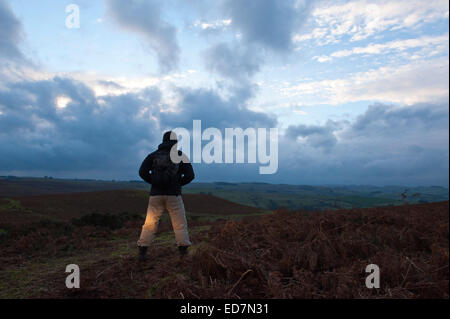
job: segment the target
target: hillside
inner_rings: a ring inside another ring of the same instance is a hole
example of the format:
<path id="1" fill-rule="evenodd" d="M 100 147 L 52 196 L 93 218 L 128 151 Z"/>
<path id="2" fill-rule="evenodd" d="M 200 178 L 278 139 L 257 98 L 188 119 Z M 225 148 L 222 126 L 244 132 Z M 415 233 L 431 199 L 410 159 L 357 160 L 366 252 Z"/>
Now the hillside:
<path id="1" fill-rule="evenodd" d="M 137 181 L 123 182 L 125 181 L 112 181 L 92 180 L 41 178 L 5 176 L 0 176 L 0 197 L 12 197 L 36 195 L 55 194 L 98 191 L 105 190 L 118 190 L 122 189 L 143 190 L 148 190 L 149 186 L 143 182 Z"/>
<path id="2" fill-rule="evenodd" d="M 126 216 L 118 226 L 106 219 L 95 225 L 86 220 L 82 223 L 39 221 L 28 227 L 10 226 L 2 231 L 0 263 L 0 297 L 27 298 L 45 297 L 66 298 L 308 298 L 448 298 L 449 278 L 449 212 L 448 202 L 320 212 L 292 211 L 281 210 L 264 216 L 248 216 L 236 221 L 232 215 L 208 219 L 190 219 L 189 224 L 193 245 L 188 256 L 182 260 L 178 257 L 170 224 L 163 224 L 149 252 L 149 261 L 140 265 L 136 260 L 136 243 L 143 217 Z M 65 266 L 72 263 L 79 264 L 81 271 L 81 289 L 70 290 L 65 287 Z M 365 266 L 377 263 L 381 272 L 381 289 L 366 289 L 365 284 Z"/>
<path id="3" fill-rule="evenodd" d="M 44 219 L 59 222 L 67 222 L 75 218 L 79 218 L 85 215 L 94 213 L 105 214 L 134 214 L 144 217 L 146 212 L 149 195 L 147 191 L 133 190 L 110 190 L 108 191 L 101 191 L 65 194 L 38 195 L 0 198 L 0 226 L 12 224 L 19 225 L 29 224 Z M 188 217 L 193 219 L 211 216 L 244 215 L 265 213 L 263 210 L 253 207 L 239 204 L 210 195 L 198 194 L 184 194 L 183 198 Z"/>
<path id="4" fill-rule="evenodd" d="M 437 186 L 423 187 L 390 186 L 350 185 L 345 186 L 333 185 L 317 186 L 257 183 L 193 183 L 184 188 L 185 193 L 198 193 L 209 194 L 227 199 L 241 204 L 269 209 L 277 209 L 283 207 L 292 210 L 306 210 L 310 211 L 361 208 L 367 208 L 377 206 L 386 206 L 419 203 L 428 203 L 449 200 L 449 192 L 447 188 Z"/>
<path id="5" fill-rule="evenodd" d="M 345 186 L 333 185 L 318 186 L 256 183 L 227 183 L 223 182 L 205 183 L 194 182 L 183 188 L 183 193 L 211 195 L 244 205 L 272 210 L 284 207 L 291 210 L 307 210 L 311 211 L 359 208 L 365 208 L 377 206 L 385 206 L 445 201 L 449 199 L 449 192 L 448 188 L 437 186 L 418 187 L 392 186 L 349 185 Z M 0 177 L 0 197 L 20 197 L 34 195 L 45 195 L 113 190 L 149 190 L 149 185 L 141 181 L 114 181 L 38 178 Z"/>

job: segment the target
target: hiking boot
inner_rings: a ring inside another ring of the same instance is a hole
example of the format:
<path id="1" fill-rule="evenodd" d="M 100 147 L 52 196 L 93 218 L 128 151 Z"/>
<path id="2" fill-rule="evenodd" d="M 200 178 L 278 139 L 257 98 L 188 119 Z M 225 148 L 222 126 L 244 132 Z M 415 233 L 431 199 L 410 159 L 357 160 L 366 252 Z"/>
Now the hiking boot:
<path id="1" fill-rule="evenodd" d="M 188 247 L 190 246 L 178 246 L 179 251 L 181 256 L 183 257 L 187 255 L 188 251 Z"/>
<path id="2" fill-rule="evenodd" d="M 141 247 L 142 246 L 138 247 L 139 249 L 139 260 L 140 262 L 144 262 L 146 259 L 146 255 L 148 247 L 143 246 Z"/>

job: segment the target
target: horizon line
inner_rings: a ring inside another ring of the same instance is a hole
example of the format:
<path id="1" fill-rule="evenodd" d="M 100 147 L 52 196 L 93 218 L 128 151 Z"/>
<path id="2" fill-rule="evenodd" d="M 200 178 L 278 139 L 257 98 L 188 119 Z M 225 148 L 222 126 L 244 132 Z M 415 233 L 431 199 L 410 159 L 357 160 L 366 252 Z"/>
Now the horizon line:
<path id="1" fill-rule="evenodd" d="M 217 183 L 226 184 L 257 184 L 278 185 L 299 186 L 322 187 L 349 187 L 354 186 L 387 187 L 395 187 L 406 188 L 418 187 L 443 188 L 448 190 L 450 186 L 432 185 L 418 185 L 410 186 L 395 184 L 380 185 L 366 184 L 301 184 L 279 183 L 261 182 L 253 181 L 243 182 L 215 181 L 206 182 L 204 181 L 194 181 L 189 184 L 219 184 Z M 69 181 L 71 180 L 82 181 L 102 182 L 119 183 L 141 183 L 146 184 L 146 182 L 142 180 L 108 179 L 100 179 L 78 178 L 74 178 L 56 177 L 44 175 L 39 177 L 33 176 L 0 175 L 0 179 L 41 179 Z"/>

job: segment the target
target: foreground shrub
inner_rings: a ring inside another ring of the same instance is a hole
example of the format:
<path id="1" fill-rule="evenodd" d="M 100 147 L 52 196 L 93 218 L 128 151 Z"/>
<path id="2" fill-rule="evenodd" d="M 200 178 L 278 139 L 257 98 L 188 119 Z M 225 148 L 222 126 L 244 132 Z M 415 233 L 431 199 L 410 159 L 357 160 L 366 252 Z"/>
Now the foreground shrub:
<path id="1" fill-rule="evenodd" d="M 137 214 L 126 213 L 116 214 L 110 214 L 90 213 L 80 218 L 76 218 L 72 219 L 72 224 L 76 226 L 87 226 L 102 227 L 107 228 L 113 230 L 117 229 L 122 228 L 127 221 L 132 220 L 141 219 L 142 217 Z"/>

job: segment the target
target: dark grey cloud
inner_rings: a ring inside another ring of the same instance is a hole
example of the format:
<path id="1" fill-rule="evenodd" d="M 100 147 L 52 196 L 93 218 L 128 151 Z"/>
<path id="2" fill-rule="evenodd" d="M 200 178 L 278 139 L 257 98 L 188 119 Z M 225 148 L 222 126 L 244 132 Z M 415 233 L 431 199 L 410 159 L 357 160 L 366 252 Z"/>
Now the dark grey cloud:
<path id="1" fill-rule="evenodd" d="M 416 130 L 421 130 L 425 131 L 430 129 L 435 130 L 438 128 L 443 128 L 448 130 L 448 105 L 444 104 L 427 104 L 422 103 L 409 107 L 397 107 L 393 105 L 378 104 L 370 105 L 365 113 L 358 117 L 352 127 L 352 134 L 356 135 L 361 134 L 366 134 L 370 133 L 378 135 L 386 135 L 401 134 L 409 131 L 412 127 Z"/>
<path id="2" fill-rule="evenodd" d="M 22 39 L 23 35 L 23 31 L 21 22 L 17 19 L 12 10 L 9 4 L 4 0 L 0 0 L 0 63 L 2 58 L 10 60 L 22 60 L 23 56 L 19 48 L 19 44 Z"/>
<path id="3" fill-rule="evenodd" d="M 31 174 L 99 178 L 137 178 L 137 170 L 143 158 L 160 144 L 163 130 L 179 127 L 192 128 L 192 119 L 201 119 L 204 128 L 210 126 L 221 128 L 232 127 L 276 126 L 276 120 L 264 114 L 248 110 L 246 102 L 252 95 L 251 88 L 237 89 L 227 98 L 221 97 L 219 93 L 213 90 L 177 88 L 180 99 L 177 112 L 164 111 L 167 106 L 162 103 L 162 94 L 157 87 L 148 87 L 140 91 L 126 94 L 96 97 L 93 91 L 83 83 L 69 78 L 55 77 L 49 80 L 16 82 L 7 84 L 0 89 L 0 173 L 27 175 Z M 58 107 L 57 100 L 62 97 L 70 100 L 64 108 Z"/>
<path id="4" fill-rule="evenodd" d="M 105 80 L 99 80 L 98 83 L 104 86 L 115 89 L 123 89 L 123 86 L 113 81 Z"/>
<path id="5" fill-rule="evenodd" d="M 307 1 L 300 5 L 301 1 L 287 0 L 256 0 L 252 1 L 230 0 L 225 0 L 223 4 L 224 14 L 228 16 L 232 19 L 232 27 L 237 31 L 241 33 L 244 41 L 248 42 L 261 44 L 264 48 L 268 48 L 280 52 L 284 52 L 289 51 L 292 47 L 292 35 L 302 24 L 308 15 L 311 7 L 314 1 Z"/>
<path id="6" fill-rule="evenodd" d="M 305 2 L 289 0 L 284 1 L 270 0 L 243 1 L 237 0 L 224 0 L 219 4 L 220 12 L 211 9 L 209 16 L 217 21 L 231 19 L 231 24 L 224 29 L 233 31 L 233 39 L 227 43 L 223 42 L 212 45 L 204 54 L 206 68 L 218 74 L 235 82 L 247 85 L 268 59 L 272 59 L 278 55 L 290 53 L 293 47 L 292 42 L 292 37 L 294 33 L 299 31 L 310 12 L 314 1 Z M 202 33 L 208 35 L 212 32 L 207 28 Z M 239 39 L 234 38 L 239 34 Z M 220 32 L 214 29 L 214 33 Z"/>
<path id="7" fill-rule="evenodd" d="M 302 124 L 289 126 L 286 131 L 286 136 L 294 141 L 296 141 L 299 137 L 303 138 L 305 142 L 309 145 L 313 147 L 318 147 L 322 148 L 326 150 L 330 150 L 337 142 L 336 136 L 334 134 L 335 131 L 340 129 L 341 125 L 337 122 L 329 120 L 324 126 L 316 125 L 306 125 Z"/>
<path id="8" fill-rule="evenodd" d="M 261 112 L 256 112 L 248 109 L 246 103 L 253 93 L 251 87 L 240 87 L 233 89 L 229 97 L 225 98 L 220 95 L 217 91 L 209 89 L 201 89 L 179 88 L 178 92 L 180 99 L 177 111 L 162 113 L 161 118 L 162 124 L 171 127 L 179 127 L 192 128 L 192 120 L 202 120 L 203 127 L 214 127 L 218 128 L 235 127 L 247 128 L 248 127 L 276 127 L 276 118 Z"/>
<path id="9" fill-rule="evenodd" d="M 154 0 L 146 0 L 148 1 L 136 0 L 123 1 L 121 0 L 108 0 L 109 13 L 118 24 L 124 29 L 138 34 L 144 37 L 147 43 L 157 54 L 161 72 L 165 73 L 177 67 L 180 53 L 180 48 L 177 42 L 176 33 L 176 28 L 168 22 L 163 19 L 162 14 L 162 8 L 163 2 Z"/>
<path id="10" fill-rule="evenodd" d="M 408 106 L 397 106 L 381 104 L 376 104 L 368 107 L 367 111 L 353 121 L 328 121 L 322 125 L 306 125 L 302 124 L 290 126 L 279 138 L 279 169 L 275 175 L 258 175 L 258 164 L 248 164 L 219 164 L 203 165 L 195 164 L 198 178 L 207 181 L 215 181 L 219 180 L 231 182 L 249 181 L 300 184 L 381 185 L 439 185 L 448 187 L 449 179 L 449 152 L 448 145 L 449 139 L 448 130 L 449 113 L 448 104 L 419 104 Z"/>
<path id="11" fill-rule="evenodd" d="M 133 176 L 135 172 L 131 169 L 139 165 L 140 159 L 139 154 L 148 150 L 160 139 L 158 123 L 148 115 L 159 102 L 160 95 L 158 88 L 149 88 L 138 94 L 125 94 L 117 96 L 106 96 L 101 103 L 88 86 L 71 79 L 56 77 L 45 81 L 25 81 L 8 85 L 8 87 L 0 90 L 0 146 L 1 150 L 0 165 L 2 171 L 36 171 L 56 173 L 62 171 L 76 175 L 91 170 L 106 174 L 114 170 L 119 177 L 125 170 Z M 56 100 L 60 95 L 71 99 L 65 108 L 59 109 L 56 105 Z"/>
<path id="12" fill-rule="evenodd" d="M 205 63 L 207 68 L 211 71 L 216 72 L 224 77 L 239 80 L 245 80 L 250 78 L 260 70 L 260 65 L 262 61 L 262 58 L 256 48 L 250 45 L 244 46 L 233 44 L 231 45 L 227 43 L 219 43 L 214 45 L 205 52 Z"/>
<path id="13" fill-rule="evenodd" d="M 325 183 L 344 184 L 375 184 L 379 185 L 394 184 L 403 185 L 432 184 L 448 186 L 449 162 L 449 104 L 429 104 L 404 106 L 378 104 L 370 105 L 367 110 L 353 121 L 331 122 L 322 125 L 303 125 L 291 126 L 281 138 L 280 145 L 284 145 L 280 150 L 280 167 L 278 179 L 287 182 L 295 179 L 299 183 L 321 184 Z M 326 141 L 325 145 L 309 139 L 313 136 L 317 136 L 319 141 Z M 297 140 L 298 135 L 305 138 Z"/>

